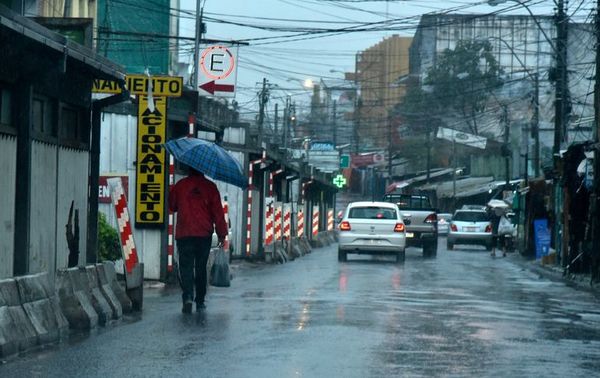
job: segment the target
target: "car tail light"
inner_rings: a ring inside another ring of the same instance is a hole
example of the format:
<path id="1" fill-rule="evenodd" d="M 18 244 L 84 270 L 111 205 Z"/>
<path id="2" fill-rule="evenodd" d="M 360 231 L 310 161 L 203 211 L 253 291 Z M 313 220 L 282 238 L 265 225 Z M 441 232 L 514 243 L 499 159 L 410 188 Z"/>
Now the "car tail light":
<path id="1" fill-rule="evenodd" d="M 433 223 L 437 223 L 437 215 L 434 213 L 432 213 L 425 218 L 424 223 L 428 223 L 429 224 Z"/>
<path id="2" fill-rule="evenodd" d="M 351 230 L 351 226 L 349 222 L 348 221 L 344 221 L 340 223 L 339 227 L 340 231 L 349 231 Z"/>
<path id="3" fill-rule="evenodd" d="M 491 233 L 492 232 L 492 228 L 491 225 L 488 224 L 485 229 L 486 234 L 487 233 Z"/>
<path id="4" fill-rule="evenodd" d="M 395 227 L 394 228 L 394 232 L 403 232 L 405 231 L 405 227 L 404 223 L 396 223 Z"/>
<path id="5" fill-rule="evenodd" d="M 451 224 L 450 228 L 451 228 L 452 231 L 457 232 L 458 230 L 456 225 L 455 224 Z"/>

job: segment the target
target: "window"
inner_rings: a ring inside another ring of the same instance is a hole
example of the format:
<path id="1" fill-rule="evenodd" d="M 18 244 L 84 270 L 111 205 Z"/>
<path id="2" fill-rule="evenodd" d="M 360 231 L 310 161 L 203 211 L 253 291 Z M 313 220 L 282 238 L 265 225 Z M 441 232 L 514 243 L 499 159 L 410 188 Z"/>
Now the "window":
<path id="1" fill-rule="evenodd" d="M 486 212 L 478 211 L 457 211 L 453 218 L 453 221 L 477 222 L 486 222 L 490 220 Z"/>
<path id="2" fill-rule="evenodd" d="M 6 89 L 0 88 L 0 124 L 10 126 L 12 125 L 12 93 Z"/>
<path id="3" fill-rule="evenodd" d="M 60 110 L 59 135 L 60 143 L 70 145 L 77 148 L 82 147 L 81 144 L 88 145 L 90 136 L 89 134 L 90 126 L 90 122 L 89 117 L 86 117 L 86 109 L 75 107 L 70 105 L 62 104 Z"/>
<path id="4" fill-rule="evenodd" d="M 36 132 L 38 137 L 57 137 L 57 132 L 55 118 L 55 107 L 53 106 L 53 102 L 46 98 L 41 96 L 35 96 L 32 105 L 32 128 L 35 134 Z"/>
<path id="5" fill-rule="evenodd" d="M 396 203 L 401 209 L 430 209 L 431 205 L 428 196 L 411 195 L 407 195 L 403 194 L 397 195 L 392 194 L 384 196 L 384 201 Z"/>
<path id="6" fill-rule="evenodd" d="M 63 107 L 61 113 L 60 138 L 66 140 L 70 141 L 74 141 L 78 139 L 78 129 L 79 125 L 77 111 L 71 108 Z"/>
<path id="7" fill-rule="evenodd" d="M 357 207 L 351 208 L 349 214 L 348 218 L 359 219 L 398 219 L 396 210 L 390 208 L 371 206 L 369 207 Z"/>
<path id="8" fill-rule="evenodd" d="M 43 100 L 37 98 L 33 100 L 33 112 L 32 116 L 33 130 L 43 133 L 45 128 L 44 122 L 45 122 L 44 112 L 45 104 Z"/>

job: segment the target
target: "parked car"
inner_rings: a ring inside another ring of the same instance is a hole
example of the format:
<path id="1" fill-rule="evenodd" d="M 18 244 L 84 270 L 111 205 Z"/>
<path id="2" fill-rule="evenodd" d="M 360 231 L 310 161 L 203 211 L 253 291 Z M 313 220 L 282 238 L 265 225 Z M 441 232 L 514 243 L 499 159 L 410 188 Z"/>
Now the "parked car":
<path id="1" fill-rule="evenodd" d="M 486 210 L 486 206 L 485 205 L 471 204 L 465 204 L 460 208 L 463 210 Z"/>
<path id="2" fill-rule="evenodd" d="M 449 231 L 449 226 L 452 219 L 452 214 L 448 213 L 439 213 L 438 216 L 438 234 L 441 235 L 447 235 Z"/>
<path id="3" fill-rule="evenodd" d="M 488 250 L 492 250 L 492 227 L 487 212 L 483 210 L 466 210 L 460 209 L 455 212 L 450 223 L 450 229 L 447 238 L 447 249 L 452 250 L 455 244 L 478 245 L 484 245 Z"/>
<path id="4" fill-rule="evenodd" d="M 437 253 L 438 234 L 437 211 L 432 207 L 430 199 L 427 194 L 404 194 L 390 193 L 383 196 L 383 201 L 388 202 L 395 203 L 400 209 L 403 219 L 410 222 L 405 222 L 406 228 L 407 246 L 411 247 L 422 248 L 424 257 L 435 257 Z"/>
<path id="5" fill-rule="evenodd" d="M 348 253 L 365 254 L 383 254 L 394 255 L 397 263 L 405 260 L 406 232 L 405 222 L 396 204 L 384 202 L 353 202 L 348 205 L 339 226 L 338 261 L 346 261 Z"/>

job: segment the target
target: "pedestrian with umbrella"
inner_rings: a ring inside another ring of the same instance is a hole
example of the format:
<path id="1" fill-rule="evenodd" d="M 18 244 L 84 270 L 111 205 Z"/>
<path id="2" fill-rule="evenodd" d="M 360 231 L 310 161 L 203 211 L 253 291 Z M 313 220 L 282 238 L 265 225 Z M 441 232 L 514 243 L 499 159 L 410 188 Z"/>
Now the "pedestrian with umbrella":
<path id="1" fill-rule="evenodd" d="M 213 232 L 216 232 L 219 242 L 219 247 L 223 246 L 228 230 L 221 201 L 221 196 L 215 183 L 207 179 L 206 176 L 245 188 L 247 182 L 237 161 L 225 150 L 214 143 L 195 138 L 186 137 L 166 142 L 165 147 L 178 161 L 188 166 L 188 176 L 177 182 L 169 193 L 169 209 L 177 214 L 177 223 L 175 233 L 179 257 L 180 284 L 182 289 L 182 313 L 191 313 L 194 300 L 198 311 L 205 308 L 207 273 L 206 268 L 210 252 Z"/>

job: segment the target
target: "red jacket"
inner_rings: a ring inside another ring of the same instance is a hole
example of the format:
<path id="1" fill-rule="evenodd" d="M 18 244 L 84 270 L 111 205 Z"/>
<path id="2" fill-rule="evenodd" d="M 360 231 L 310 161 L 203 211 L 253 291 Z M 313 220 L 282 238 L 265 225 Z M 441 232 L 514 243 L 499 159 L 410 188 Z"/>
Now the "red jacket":
<path id="1" fill-rule="evenodd" d="M 207 179 L 201 174 L 192 174 L 178 181 L 170 191 L 169 198 L 169 206 L 170 210 L 177 213 L 177 221 L 175 238 L 179 239 L 187 237 L 211 237 L 216 227 L 217 235 L 221 241 L 227 236 L 228 228 L 225 221 L 223 208 L 219 192 L 215 184 Z"/>

